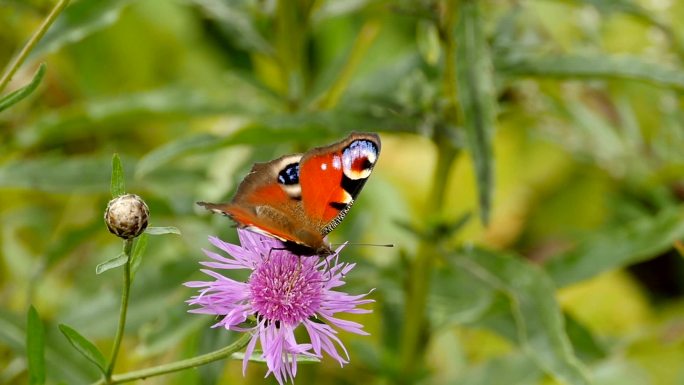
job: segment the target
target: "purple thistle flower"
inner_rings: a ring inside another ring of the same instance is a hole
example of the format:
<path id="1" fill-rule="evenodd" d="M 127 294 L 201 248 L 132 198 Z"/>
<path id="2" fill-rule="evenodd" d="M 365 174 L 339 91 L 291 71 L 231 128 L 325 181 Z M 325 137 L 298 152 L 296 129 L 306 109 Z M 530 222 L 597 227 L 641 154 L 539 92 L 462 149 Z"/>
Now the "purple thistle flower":
<path id="1" fill-rule="evenodd" d="M 208 238 L 212 244 L 230 255 L 225 257 L 210 251 L 203 250 L 214 262 L 201 262 L 204 266 L 214 269 L 250 269 L 251 274 L 247 282 L 239 282 L 208 269 L 201 270 L 216 280 L 210 281 L 198 281 L 186 282 L 186 287 L 201 288 L 199 295 L 194 296 L 187 302 L 198 307 L 189 311 L 194 313 L 218 315 L 223 318 L 213 326 L 252 333 L 252 337 L 246 348 L 243 364 L 243 376 L 250 356 L 259 340 L 268 369 L 266 376 L 272 373 L 280 384 L 295 377 L 297 370 L 297 355 L 321 358 L 324 351 L 343 366 L 349 359 L 348 353 L 333 327 L 357 334 L 367 335 L 361 324 L 336 318 L 336 313 L 371 313 L 357 306 L 373 302 L 365 294 L 353 296 L 333 289 L 344 285 L 343 278 L 355 265 L 337 262 L 340 249 L 325 259 L 314 256 L 299 256 L 282 249 L 283 245 L 277 240 L 245 230 L 238 230 L 241 246 L 226 243 L 215 237 Z M 294 332 L 302 324 L 309 335 L 310 343 L 297 343 Z M 246 329 L 240 326 L 252 315 L 256 320 L 256 326 Z"/>

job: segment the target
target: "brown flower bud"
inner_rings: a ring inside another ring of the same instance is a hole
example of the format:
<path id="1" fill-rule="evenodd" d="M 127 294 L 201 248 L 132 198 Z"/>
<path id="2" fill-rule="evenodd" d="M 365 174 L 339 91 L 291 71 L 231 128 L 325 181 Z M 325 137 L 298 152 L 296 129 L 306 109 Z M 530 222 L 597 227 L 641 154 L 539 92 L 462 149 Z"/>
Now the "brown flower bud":
<path id="1" fill-rule="evenodd" d="M 137 195 L 133 194 L 126 194 L 113 199 L 108 204 L 104 216 L 105 221 L 110 232 L 123 239 L 130 239 L 136 237 L 142 233 L 148 225 L 149 213 L 148 205 Z"/>

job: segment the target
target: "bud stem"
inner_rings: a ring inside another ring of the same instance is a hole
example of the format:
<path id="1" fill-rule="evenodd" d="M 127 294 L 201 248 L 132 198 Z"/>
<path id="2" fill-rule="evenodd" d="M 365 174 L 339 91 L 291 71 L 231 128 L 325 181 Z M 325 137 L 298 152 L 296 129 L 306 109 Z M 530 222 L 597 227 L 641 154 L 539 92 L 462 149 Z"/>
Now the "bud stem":
<path id="1" fill-rule="evenodd" d="M 127 314 L 127 310 L 131 283 L 131 278 L 130 274 L 131 270 L 131 253 L 133 245 L 133 239 L 128 239 L 124 241 L 124 253 L 127 257 L 127 261 L 124 265 L 124 278 L 118 326 L 111 354 L 110 361 L 105 374 L 105 384 L 112 384 L 112 374 L 115 366 L 124 332 Z"/>

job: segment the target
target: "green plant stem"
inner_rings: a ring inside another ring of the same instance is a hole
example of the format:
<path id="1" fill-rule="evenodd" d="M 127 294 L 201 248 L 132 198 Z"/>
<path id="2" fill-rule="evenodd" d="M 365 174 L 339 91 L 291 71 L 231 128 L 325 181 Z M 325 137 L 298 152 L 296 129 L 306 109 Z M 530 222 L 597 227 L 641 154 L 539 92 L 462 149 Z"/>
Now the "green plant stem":
<path id="1" fill-rule="evenodd" d="M 5 89 L 18 69 L 38 42 L 44 35 L 57 17 L 69 3 L 69 0 L 60 0 L 51 11 L 40 26 L 35 32 L 30 39 L 22 49 L 12 63 L 7 69 L 0 80 L 0 94 Z"/>
<path id="2" fill-rule="evenodd" d="M 129 297 L 131 282 L 131 252 L 133 245 L 133 239 L 127 239 L 124 244 L 124 253 L 127 257 L 127 261 L 124 265 L 124 279 L 122 293 L 120 310 L 118 326 L 112 349 L 110 360 L 105 375 L 105 380 L 107 384 L 111 384 L 113 371 L 115 366 L 124 332 L 126 320 Z"/>
<path id="3" fill-rule="evenodd" d="M 440 22 L 439 29 L 439 34 L 445 57 L 443 81 L 443 85 L 445 96 L 448 101 L 448 108 L 446 109 L 447 119 L 455 123 L 463 121 L 463 117 L 459 114 L 460 110 L 458 96 L 456 66 L 456 42 L 454 36 L 454 25 L 456 17 L 456 0 L 445 0 L 443 16 Z"/>
<path id="4" fill-rule="evenodd" d="M 382 25 L 380 21 L 375 19 L 371 19 L 364 24 L 359 33 L 353 45 L 350 53 L 344 65 L 341 69 L 335 81 L 321 97 L 314 102 L 316 108 L 325 110 L 333 108 L 338 102 L 350 83 L 351 78 L 378 35 Z"/>
<path id="5" fill-rule="evenodd" d="M 232 354 L 244 348 L 251 338 L 251 334 L 247 333 L 243 333 L 241 337 L 230 345 L 221 349 L 195 357 L 179 361 L 140 370 L 112 376 L 107 383 L 104 379 L 97 382 L 93 385 L 112 384 L 118 384 L 140 379 L 144 379 L 196 367 L 229 357 Z"/>
<path id="6" fill-rule="evenodd" d="M 429 338 L 426 334 L 426 322 L 425 318 L 431 273 L 437 252 L 435 243 L 427 239 L 422 239 L 419 244 L 417 257 L 412 263 L 408 279 L 404 320 L 400 350 L 401 375 L 399 381 L 407 384 L 415 382 L 416 369 L 421 365 L 422 350 L 425 344 L 420 342 Z M 453 24 L 455 16 L 455 0 L 445 0 L 439 27 L 441 41 L 445 54 L 445 68 L 443 76 L 443 89 L 449 104 L 446 110 L 445 121 L 459 122 L 455 66 L 455 43 L 453 37 Z M 432 187 L 425 206 L 425 218 L 439 218 L 443 203 L 450 169 L 458 154 L 457 150 L 450 142 L 447 133 L 438 130 L 433 139 L 437 147 L 437 162 L 434 173 Z M 443 126 L 440 130 L 447 130 Z"/>
<path id="7" fill-rule="evenodd" d="M 402 329 L 401 348 L 401 354 L 400 359 L 402 375 L 399 380 L 403 383 L 414 383 L 416 368 L 420 365 L 423 346 L 421 342 L 424 338 L 426 306 L 431 273 L 436 255 L 435 244 L 427 239 L 421 239 L 418 249 L 418 254 L 412 264 L 408 278 L 409 282 L 407 293 L 404 318 L 405 322 Z M 426 217 L 438 218 L 441 211 L 447 184 L 449 171 L 458 152 L 442 137 L 441 143 L 438 142 L 438 159 L 434 174 L 432 189 L 426 205 Z"/>
<path id="8" fill-rule="evenodd" d="M 291 1 L 281 0 L 277 2 L 275 17 L 276 28 L 275 45 L 282 78 L 282 82 L 285 87 L 286 106 L 289 111 L 298 111 L 307 85 L 307 41 L 310 25 L 310 17 L 315 1 L 311 0 Z"/>

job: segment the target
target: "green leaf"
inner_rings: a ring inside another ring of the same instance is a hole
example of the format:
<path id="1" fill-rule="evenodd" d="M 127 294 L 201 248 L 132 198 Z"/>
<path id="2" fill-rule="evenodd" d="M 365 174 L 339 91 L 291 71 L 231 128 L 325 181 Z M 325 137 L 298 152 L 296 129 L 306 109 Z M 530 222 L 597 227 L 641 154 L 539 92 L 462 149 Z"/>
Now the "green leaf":
<path id="1" fill-rule="evenodd" d="M 180 86 L 170 86 L 141 92 L 120 94 L 114 96 L 70 104 L 62 108 L 52 110 L 40 116 L 29 124 L 17 134 L 17 145 L 24 148 L 29 148 L 43 145 L 54 146 L 92 135 L 92 127 L 96 126 L 110 134 L 118 134 L 133 135 L 134 127 L 141 121 L 154 118 L 160 119 L 164 118 L 175 121 L 197 115 L 234 111 L 235 107 L 223 99 L 211 101 L 205 92 Z M 245 110 L 241 104 L 241 111 Z"/>
<path id="2" fill-rule="evenodd" d="M 493 68 L 485 35 L 483 31 L 482 21 L 478 2 L 474 0 L 463 0 L 459 9 L 460 16 L 455 33 L 456 47 L 457 87 L 459 98 L 459 104 L 477 180 L 481 222 L 486 225 L 489 219 L 493 186 L 493 169 L 492 138 L 494 129 L 496 102 L 493 79 Z"/>
<path id="3" fill-rule="evenodd" d="M 57 51 L 62 47 L 82 40 L 91 34 L 114 24 L 118 19 L 124 7 L 131 3 L 131 0 L 99 0 L 97 1 L 79 1 L 73 2 L 66 8 L 31 52 L 28 59 L 30 61 L 43 55 Z"/>
<path id="4" fill-rule="evenodd" d="M 296 359 L 297 363 L 319 363 L 320 359 L 316 357 L 312 357 L 308 356 L 298 355 Z M 262 352 L 255 350 L 248 359 L 250 362 L 266 363 L 266 359 L 262 357 Z M 237 352 L 232 354 L 231 355 L 231 359 L 239 360 L 243 360 L 245 356 L 244 352 Z"/>
<path id="5" fill-rule="evenodd" d="M 341 1 L 327 1 L 316 5 L 312 10 L 311 20 L 314 25 L 324 22 L 330 19 L 339 19 L 345 16 L 358 11 L 368 6 L 368 4 L 373 2 L 375 0 L 343 0 Z"/>
<path id="6" fill-rule="evenodd" d="M 261 145 L 286 142 L 304 141 L 319 137 L 325 133 L 320 130 L 309 127 L 285 128 L 268 128 L 264 126 L 251 126 L 224 137 L 208 134 L 199 134 L 186 137 L 170 142 L 145 155 L 138 163 L 135 175 L 139 178 L 154 170 L 165 163 L 184 155 L 215 150 L 226 146 L 242 144 Z"/>
<path id="7" fill-rule="evenodd" d="M 165 227 L 148 227 L 145 231 L 146 234 L 153 235 L 174 234 L 180 235 L 181 233 L 179 229 L 175 227 L 169 226 Z"/>
<path id="8" fill-rule="evenodd" d="M 635 80 L 680 91 L 684 91 L 684 71 L 679 70 L 631 56 L 585 55 L 557 55 L 551 56 L 529 55 L 504 55 L 496 59 L 496 67 L 499 72 L 505 75 L 518 77 L 522 76 L 564 78 L 607 78 Z"/>
<path id="9" fill-rule="evenodd" d="M 509 311 L 515 323 L 515 339 L 524 351 L 549 375 L 561 382 L 571 385 L 589 385 L 586 370 L 575 355 L 565 330 L 563 317 L 554 296 L 555 290 L 553 283 L 542 270 L 522 260 L 518 256 L 500 254 L 477 249 L 467 250 L 451 259 L 452 265 L 455 269 L 464 269 L 492 289 L 504 295 L 510 307 Z"/>
<path id="10" fill-rule="evenodd" d="M 67 158 L 52 155 L 30 159 L 19 159 L 0 165 L 0 187 L 23 188 L 49 192 L 81 193 L 88 192 L 104 192 L 109 190 L 110 178 L 106 170 L 111 168 L 111 160 L 109 156 L 86 157 L 71 157 Z"/>
<path id="11" fill-rule="evenodd" d="M 128 257 L 123 253 L 122 253 L 117 256 L 97 265 L 96 268 L 96 274 L 100 274 L 104 272 L 118 267 L 124 265 L 128 261 Z"/>
<path id="12" fill-rule="evenodd" d="M 684 214 L 680 208 L 665 209 L 653 217 L 646 217 L 634 220 L 618 228 L 611 228 L 604 231 L 594 232 L 578 244 L 574 249 L 564 253 L 548 261 L 545 266 L 549 274 L 558 286 L 565 286 L 591 277 L 605 271 L 648 259 L 673 247 L 674 242 L 684 237 Z"/>
<path id="13" fill-rule="evenodd" d="M 477 321 L 490 307 L 494 299 L 495 293 L 491 288 L 484 285 L 473 275 L 461 269 L 455 269 L 448 267 L 435 269 L 430 278 L 430 290 L 427 303 L 431 326 L 435 328 L 447 327 L 456 324 L 460 324 Z"/>
<path id="14" fill-rule="evenodd" d="M 273 49 L 268 42 L 259 32 L 256 26 L 253 24 L 256 19 L 243 10 L 229 2 L 217 0 L 191 0 L 191 2 L 196 4 L 203 12 L 205 16 L 216 21 L 220 30 L 226 38 L 234 41 L 237 46 L 252 52 L 256 52 L 264 54 L 273 54 Z"/>
<path id="15" fill-rule="evenodd" d="M 131 254 L 131 280 L 133 280 L 135 274 L 139 267 L 142 260 L 142 257 L 146 249 L 148 241 L 148 234 L 144 233 L 136 238 Z"/>
<path id="16" fill-rule="evenodd" d="M 612 12 L 618 12 L 627 14 L 663 29 L 668 29 L 657 18 L 656 16 L 632 0 L 581 0 L 582 3 L 590 4 L 600 11 L 600 12 L 608 14 Z"/>
<path id="17" fill-rule="evenodd" d="M 153 150 L 141 158 L 137 166 L 135 173 L 135 178 L 140 178 L 150 172 L 172 160 L 183 155 L 205 151 L 209 151 L 217 148 L 217 143 L 220 142 L 220 137 L 210 134 L 197 134 L 177 139 L 159 147 Z"/>
<path id="18" fill-rule="evenodd" d="M 577 356 L 585 363 L 595 363 L 607 357 L 607 351 L 589 330 L 571 315 L 567 313 L 564 313 L 564 317 L 566 322 L 566 331 L 572 343 Z"/>
<path id="19" fill-rule="evenodd" d="M 484 364 L 466 369 L 459 377 L 457 383 L 460 385 L 490 385 L 495 384 L 518 385 L 533 385 L 538 384 L 542 374 L 533 361 L 527 356 L 518 354 L 494 358 L 485 362 Z"/>
<path id="20" fill-rule="evenodd" d="M 75 384 L 90 383 L 94 377 L 98 375 L 94 368 L 89 365 L 84 366 L 82 358 L 61 335 L 47 332 L 45 336 L 45 355 L 46 373 L 49 373 L 51 378 L 61 378 L 69 384 Z M 25 316 L 19 316 L 0 307 L 0 345 L 13 356 L 18 357 L 26 356 L 27 349 L 26 340 L 27 332 L 27 325 Z M 3 375 L 8 373 L 4 369 L 0 377 L 6 379 Z"/>
<path id="21" fill-rule="evenodd" d="M 45 368 L 45 336 L 44 327 L 35 308 L 32 305 L 29 309 L 27 317 L 27 354 L 29 377 L 29 383 L 39 385 L 44 384 L 46 379 Z"/>
<path id="22" fill-rule="evenodd" d="M 112 169 L 110 187 L 110 191 L 113 198 L 117 197 L 121 195 L 125 194 L 125 180 L 123 168 L 118 154 L 114 154 L 112 158 Z"/>
<path id="23" fill-rule="evenodd" d="M 0 112 L 8 108 L 22 100 L 31 94 L 38 86 L 41 82 L 46 72 L 46 63 L 41 63 L 30 83 L 25 86 L 6 95 L 0 98 Z"/>
<path id="24" fill-rule="evenodd" d="M 60 324 L 59 329 L 64 335 L 75 349 L 100 369 L 103 374 L 105 373 L 106 363 L 104 356 L 94 344 L 81 335 L 75 330 L 64 324 Z"/>
<path id="25" fill-rule="evenodd" d="M 454 236 L 456 234 L 470 221 L 471 213 L 467 212 L 454 220 L 446 221 L 441 221 L 433 223 L 428 223 L 425 227 L 427 228 L 419 228 L 410 223 L 401 221 L 395 221 L 395 224 L 423 240 L 431 243 L 436 242 L 442 239 L 447 239 Z"/>
<path id="26" fill-rule="evenodd" d="M 51 241 L 45 252 L 46 269 L 53 266 L 63 258 L 69 255 L 74 249 L 87 242 L 94 236 L 102 231 L 102 223 L 99 221 L 92 221 L 83 226 L 76 228 L 68 228 L 56 230 L 54 240 Z"/>

